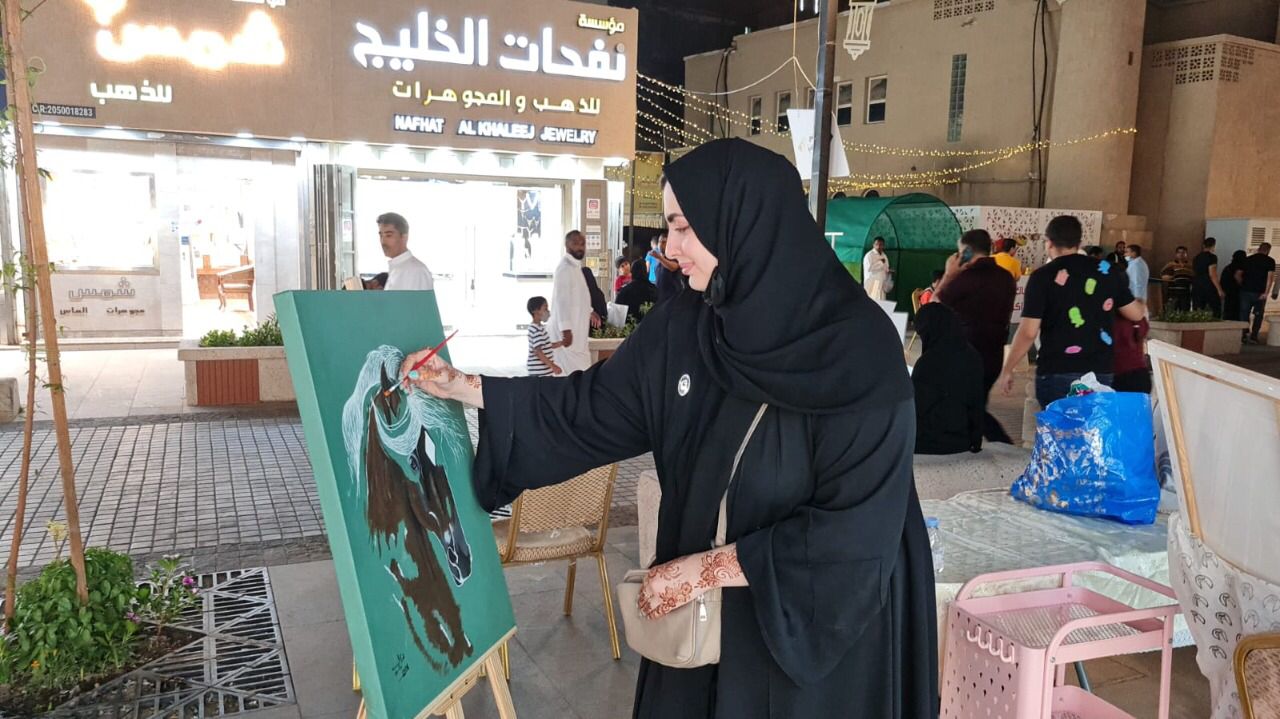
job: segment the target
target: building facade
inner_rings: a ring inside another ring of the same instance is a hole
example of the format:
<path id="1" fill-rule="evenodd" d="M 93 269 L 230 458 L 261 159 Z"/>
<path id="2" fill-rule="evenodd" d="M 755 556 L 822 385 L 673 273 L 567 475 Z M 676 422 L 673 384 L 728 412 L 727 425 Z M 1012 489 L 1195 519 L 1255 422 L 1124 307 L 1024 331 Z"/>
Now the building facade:
<path id="1" fill-rule="evenodd" d="M 1178 244 L 1198 244 L 1208 217 L 1280 216 L 1274 154 L 1280 146 L 1276 109 L 1256 99 L 1280 95 L 1280 74 L 1274 66 L 1278 1 L 1238 0 L 1195 4 L 1166 0 L 895 0 L 875 6 L 870 47 L 855 60 L 836 47 L 834 111 L 852 173 L 845 192 L 871 187 L 884 194 L 923 189 L 953 204 L 1073 208 L 1103 212 L 1112 234 L 1132 230 L 1162 260 Z M 744 137 L 793 157 L 784 110 L 812 107 L 818 22 L 810 21 L 738 36 L 729 49 L 687 57 L 685 131 L 700 138 L 727 134 Z M 1198 36 L 1249 27 L 1250 37 Z M 846 36 L 850 13 L 840 14 L 836 37 Z M 1045 144 L 1039 151 L 1029 146 L 1039 137 Z M 785 65 L 794 52 L 799 68 Z"/>
<path id="2" fill-rule="evenodd" d="M 297 288 L 337 289 L 349 277 L 385 271 L 375 217 L 397 211 L 410 221 L 410 249 L 432 268 L 445 322 L 477 333 L 510 332 L 528 320 L 523 301 L 533 294 L 547 294 L 567 229 L 587 232 L 594 266 L 607 275 L 611 212 L 603 172 L 634 153 L 636 12 L 560 0 L 542 0 L 514 5 L 496 0 L 400 0 L 372 4 L 349 0 L 318 3 L 283 0 L 221 0 L 194 4 L 173 0 L 78 0 L 44 5 L 27 20 L 29 54 L 45 63 L 34 90 L 45 213 L 59 323 L 68 337 L 191 338 L 231 316 L 261 318 L 271 313 L 274 293 Z M 22 240 L 12 231 L 2 241 L 16 249 Z M 235 289 L 219 300 L 218 283 Z"/>

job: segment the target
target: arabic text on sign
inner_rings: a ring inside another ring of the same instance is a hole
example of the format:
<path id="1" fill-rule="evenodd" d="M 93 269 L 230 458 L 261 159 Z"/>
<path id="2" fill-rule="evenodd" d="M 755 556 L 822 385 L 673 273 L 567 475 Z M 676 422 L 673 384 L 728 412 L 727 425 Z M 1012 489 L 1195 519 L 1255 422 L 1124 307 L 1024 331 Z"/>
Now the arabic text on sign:
<path id="1" fill-rule="evenodd" d="M 285 61 L 285 49 L 276 26 L 263 10 L 251 12 L 242 30 L 229 41 L 221 33 L 204 30 L 193 30 L 185 39 L 177 28 L 129 23 L 121 29 L 118 42 L 110 29 L 102 29 L 97 33 L 96 46 L 99 54 L 109 62 L 132 63 L 148 58 L 176 58 L 203 69 L 220 70 L 231 64 L 279 66 Z"/>
<path id="2" fill-rule="evenodd" d="M 589 17 L 586 13 L 581 13 L 578 17 L 577 23 L 578 27 L 590 29 L 596 29 L 606 32 L 610 35 L 625 32 L 626 27 L 624 22 L 619 21 L 612 17 L 607 19 L 593 18 Z"/>
<path id="3" fill-rule="evenodd" d="M 356 44 L 353 49 L 354 57 L 361 66 L 380 69 L 386 66 L 393 70 L 413 71 L 416 61 L 481 66 L 488 66 L 488 20 L 464 18 L 461 43 L 449 34 L 449 22 L 443 18 L 437 19 L 433 34 L 428 12 L 422 11 L 417 14 L 417 43 L 412 40 L 413 33 L 408 27 L 399 30 L 398 45 L 389 47 L 383 43 L 379 31 L 361 21 L 355 24 L 355 30 L 369 41 Z M 432 48 L 433 39 L 437 49 Z"/>
<path id="4" fill-rule="evenodd" d="M 402 114 L 396 114 L 393 118 L 393 129 L 397 131 L 412 132 L 427 134 L 440 134 L 444 133 L 445 122 L 444 118 Z"/>
<path id="5" fill-rule="evenodd" d="M 355 22 L 355 29 L 365 40 L 354 44 L 353 57 L 363 68 L 414 71 L 417 62 L 432 62 L 485 67 L 489 66 L 489 20 L 464 17 L 460 40 L 449 33 L 450 24 L 445 18 L 436 19 L 433 32 L 428 12 L 420 11 L 416 18 L 416 31 L 408 27 L 399 29 L 396 44 L 386 44 L 378 30 L 363 22 Z M 512 57 L 498 57 L 498 66 L 508 70 L 623 82 L 626 77 L 625 45 L 617 43 L 612 51 L 606 50 L 605 39 L 596 39 L 585 54 L 568 45 L 555 45 L 554 28 L 544 27 L 540 33 L 541 45 L 525 35 L 504 34 L 503 44 L 523 52 Z"/>
<path id="6" fill-rule="evenodd" d="M 136 101 L 167 104 L 172 102 L 173 93 L 170 85 L 162 85 L 151 86 L 149 81 L 145 80 L 140 86 L 121 84 L 106 84 L 104 89 L 100 89 L 96 82 L 90 83 L 89 89 L 91 96 L 98 100 L 99 104 L 105 104 L 107 100 Z"/>
<path id="7" fill-rule="evenodd" d="M 535 138 L 535 126 L 531 124 L 483 120 L 479 121 L 469 120 L 461 120 L 457 130 L 458 135 L 527 140 Z"/>
<path id="8" fill-rule="evenodd" d="M 84 299 L 103 299 L 108 300 L 118 298 L 133 298 L 136 292 L 126 278 L 121 278 L 116 288 L 112 289 L 85 288 L 68 291 L 70 301 L 80 301 Z"/>
<path id="9" fill-rule="evenodd" d="M 562 144 L 594 145 L 598 134 L 598 130 L 588 129 L 552 127 L 548 126 L 542 129 L 539 139 L 544 142 Z"/>
<path id="10" fill-rule="evenodd" d="M 429 88 L 424 92 L 420 81 L 407 82 L 397 80 L 393 85 L 391 91 L 394 97 L 405 99 L 420 99 L 424 107 L 439 102 L 454 103 L 461 101 L 466 109 L 485 106 L 500 107 L 515 107 L 518 113 L 523 113 L 531 102 L 525 95 L 514 95 L 510 89 L 486 92 L 478 90 L 465 90 L 460 93 L 449 87 L 438 93 Z M 602 107 L 601 99 L 597 97 L 583 97 L 575 104 L 571 97 L 556 102 L 544 97 L 540 99 L 536 98 L 532 99 L 532 106 L 539 112 L 560 112 L 599 115 Z"/>

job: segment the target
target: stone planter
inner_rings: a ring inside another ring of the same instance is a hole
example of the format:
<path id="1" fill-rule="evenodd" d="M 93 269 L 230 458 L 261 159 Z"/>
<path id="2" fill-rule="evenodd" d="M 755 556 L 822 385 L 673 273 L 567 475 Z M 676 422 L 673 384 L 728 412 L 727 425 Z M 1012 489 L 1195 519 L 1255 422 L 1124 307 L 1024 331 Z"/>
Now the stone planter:
<path id="1" fill-rule="evenodd" d="M 591 354 L 591 364 L 593 365 L 602 360 L 608 359 L 626 339 L 623 338 L 599 339 L 593 338 L 588 340 L 588 348 Z"/>
<path id="2" fill-rule="evenodd" d="M 193 341 L 183 341 L 177 356 L 185 365 L 186 403 L 190 406 L 223 406 L 295 401 L 295 395 L 282 346 L 258 347 L 227 347 L 203 348 Z"/>
<path id="3" fill-rule="evenodd" d="M 1241 350 L 1241 332 L 1249 327 L 1248 323 L 1236 321 L 1221 321 L 1190 323 L 1172 323 L 1152 320 L 1150 326 L 1149 339 L 1162 341 L 1192 351 L 1211 356 L 1238 354 Z"/>

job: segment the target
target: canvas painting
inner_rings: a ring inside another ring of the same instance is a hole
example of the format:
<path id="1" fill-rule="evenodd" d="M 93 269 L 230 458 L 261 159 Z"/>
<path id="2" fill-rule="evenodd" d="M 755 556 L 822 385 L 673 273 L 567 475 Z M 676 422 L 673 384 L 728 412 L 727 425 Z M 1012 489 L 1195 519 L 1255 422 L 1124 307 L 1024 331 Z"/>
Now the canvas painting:
<path id="1" fill-rule="evenodd" d="M 510 241 L 509 272 L 532 272 L 538 270 L 544 253 L 541 247 L 543 235 L 542 192 L 535 189 L 518 189 L 516 193 L 516 231 Z"/>
<path id="2" fill-rule="evenodd" d="M 479 508 L 472 489 L 472 447 L 462 406 L 403 389 L 398 382 L 404 354 L 439 343 L 445 337 L 432 292 L 289 292 L 276 296 L 276 305 L 319 494 L 364 697 L 372 718 L 405 719 L 417 716 L 497 645 L 514 627 L 514 618 L 488 515 Z"/>

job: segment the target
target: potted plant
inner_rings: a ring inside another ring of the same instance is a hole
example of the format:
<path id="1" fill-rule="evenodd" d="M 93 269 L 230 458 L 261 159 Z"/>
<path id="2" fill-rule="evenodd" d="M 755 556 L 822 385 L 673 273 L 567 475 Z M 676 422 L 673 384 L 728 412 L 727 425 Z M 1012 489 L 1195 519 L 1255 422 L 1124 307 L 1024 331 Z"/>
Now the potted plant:
<path id="1" fill-rule="evenodd" d="M 628 318 L 627 322 L 621 327 L 606 324 L 599 328 L 591 331 L 588 343 L 588 347 L 591 353 L 591 363 L 594 364 L 613 355 L 621 344 L 638 326 L 639 322 L 632 318 Z M 653 307 L 652 303 L 647 303 L 641 307 L 641 318 Z"/>
<path id="2" fill-rule="evenodd" d="M 254 327 L 246 327 L 239 334 L 232 330 L 212 330 L 197 342 L 183 341 L 177 356 L 185 365 L 187 404 L 193 406 L 220 406 L 295 401 L 295 395 L 285 359 L 281 330 L 275 315 L 271 316 Z"/>
<path id="3" fill-rule="evenodd" d="M 1160 340 L 1179 347 L 1210 356 L 1236 354 L 1240 352 L 1243 330 L 1247 329 L 1249 323 L 1221 320 L 1208 310 L 1194 310 L 1188 311 L 1167 309 L 1158 316 L 1150 320 L 1149 339 Z"/>

